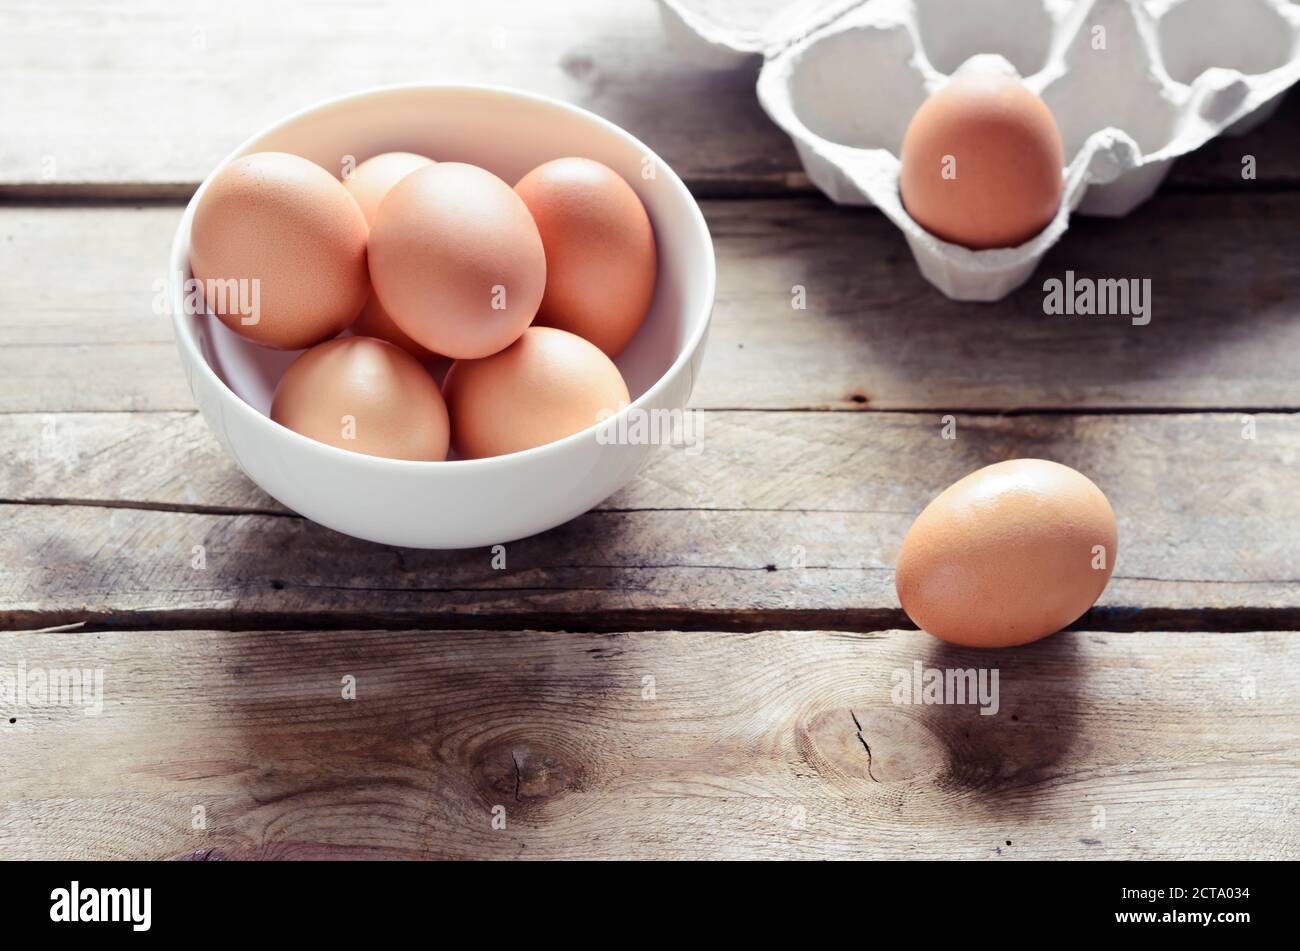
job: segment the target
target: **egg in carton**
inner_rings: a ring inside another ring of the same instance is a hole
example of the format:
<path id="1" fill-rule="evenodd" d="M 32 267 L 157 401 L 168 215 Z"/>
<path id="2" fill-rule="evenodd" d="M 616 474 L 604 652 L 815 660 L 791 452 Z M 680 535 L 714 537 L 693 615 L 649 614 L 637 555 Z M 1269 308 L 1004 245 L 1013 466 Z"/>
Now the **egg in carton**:
<path id="1" fill-rule="evenodd" d="M 684 53 L 700 66 L 725 69 L 762 55 L 757 91 L 764 110 L 792 138 L 810 181 L 838 203 L 876 206 L 902 229 L 924 276 L 952 299 L 988 301 L 1002 298 L 1028 279 L 1045 253 L 1065 233 L 1071 213 L 1123 216 L 1154 194 L 1175 159 L 1222 133 L 1241 134 L 1268 117 L 1300 74 L 1300 6 L 1290 0 L 794 0 L 660 0 L 665 27 Z M 924 101 L 963 69 L 992 69 L 1016 74 L 1049 106 L 1061 133 L 1066 155 L 1061 206 L 1049 226 L 1019 247 L 975 251 L 940 240 L 917 224 L 903 207 L 898 188 L 900 146 L 911 118 Z"/>

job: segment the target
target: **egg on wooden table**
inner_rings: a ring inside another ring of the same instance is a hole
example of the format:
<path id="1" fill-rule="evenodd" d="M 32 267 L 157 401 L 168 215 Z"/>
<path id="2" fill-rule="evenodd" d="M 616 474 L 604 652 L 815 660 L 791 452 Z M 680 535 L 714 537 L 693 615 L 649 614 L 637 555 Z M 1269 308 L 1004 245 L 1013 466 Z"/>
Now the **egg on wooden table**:
<path id="1" fill-rule="evenodd" d="M 203 283 L 207 308 L 232 330 L 259 344 L 282 349 L 300 349 L 337 335 L 355 319 L 365 303 L 370 287 L 366 258 L 367 232 L 364 216 L 343 185 L 326 170 L 302 157 L 285 153 L 262 152 L 236 159 L 215 175 L 200 198 L 192 221 L 190 263 L 196 279 Z M 232 293 L 244 303 L 232 307 Z"/>
<path id="2" fill-rule="evenodd" d="M 1058 128 L 1048 106 L 1016 77 L 988 69 L 970 68 L 959 71 L 946 85 L 923 103 L 909 123 L 901 148 L 899 190 L 905 210 L 920 225 L 939 239 L 976 250 L 1019 246 L 1038 234 L 1054 219 L 1060 207 L 1063 184 L 1064 149 Z"/>
<path id="3" fill-rule="evenodd" d="M 1054 633 L 1080 617 L 1096 602 L 1111 576 L 1118 546 L 1115 515 L 1105 495 L 1092 481 L 1072 468 L 1045 460 L 1023 459 L 996 463 L 973 472 L 946 489 L 921 512 L 904 539 L 896 564 L 896 588 L 902 607 L 917 626 L 943 640 L 964 646 L 1003 647 L 1028 643 Z"/>
<path id="4" fill-rule="evenodd" d="M 553 327 L 529 327 L 510 347 L 484 359 L 455 361 L 444 382 L 443 391 L 452 421 L 452 445 L 462 458 L 486 458 L 538 447 L 589 428 L 629 404 L 629 391 L 617 367 L 601 350 L 581 337 Z"/>
<path id="5" fill-rule="evenodd" d="M 434 378 L 409 354 L 384 340 L 353 336 L 327 341 L 306 351 L 288 367 L 274 393 L 270 418 L 296 432 L 326 444 L 364 454 L 404 460 L 437 461 L 447 458 L 450 429 L 446 405 Z"/>
<path id="6" fill-rule="evenodd" d="M 505 182 L 481 168 L 463 163 L 441 162 L 408 174 L 381 200 L 369 238 L 369 269 L 376 293 L 385 311 L 405 334 L 426 349 L 460 360 L 485 357 L 511 345 L 534 319 L 546 285 L 546 259 L 538 229 L 525 204 Z"/>
<path id="7" fill-rule="evenodd" d="M 530 171 L 515 186 L 537 224 L 545 250 L 548 280 L 535 323 L 571 331 L 595 344 L 610 357 L 615 357 L 625 348 L 643 322 L 652 301 L 657 275 L 657 256 L 654 233 L 648 214 L 635 192 L 621 176 L 603 164 L 586 158 L 570 157 L 552 160 Z"/>

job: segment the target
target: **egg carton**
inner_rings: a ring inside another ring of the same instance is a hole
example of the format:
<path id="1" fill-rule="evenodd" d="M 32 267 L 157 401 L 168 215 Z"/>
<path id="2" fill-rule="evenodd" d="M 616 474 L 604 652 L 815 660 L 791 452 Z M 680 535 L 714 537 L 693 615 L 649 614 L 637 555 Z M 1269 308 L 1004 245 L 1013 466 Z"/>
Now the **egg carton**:
<path id="1" fill-rule="evenodd" d="M 1175 159 L 1222 133 L 1241 134 L 1268 117 L 1300 74 L 1300 4 L 1288 0 L 755 0 L 660 0 L 665 27 L 696 64 L 725 70 L 756 56 L 764 58 L 756 89 L 764 111 L 792 138 L 810 181 L 838 203 L 877 206 L 903 231 L 924 276 L 952 299 L 989 301 L 1002 298 L 1028 279 L 1045 253 L 1066 231 L 1071 213 L 1121 217 L 1153 195 Z M 1067 159 L 1061 208 L 1048 228 L 1020 247 L 977 251 L 942 241 L 922 229 L 904 210 L 898 189 L 900 147 L 905 131 L 917 108 L 961 68 L 997 69 L 1017 75 L 1050 107 L 1060 130 Z"/>

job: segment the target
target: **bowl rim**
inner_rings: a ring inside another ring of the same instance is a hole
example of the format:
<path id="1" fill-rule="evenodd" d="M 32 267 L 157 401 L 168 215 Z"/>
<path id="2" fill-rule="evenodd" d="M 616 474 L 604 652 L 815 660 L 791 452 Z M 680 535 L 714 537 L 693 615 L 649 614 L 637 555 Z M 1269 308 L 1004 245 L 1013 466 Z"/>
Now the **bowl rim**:
<path id="1" fill-rule="evenodd" d="M 273 438 L 283 438 L 325 458 L 379 469 L 444 471 L 453 466 L 459 471 L 511 465 L 564 452 L 567 447 L 586 440 L 594 429 L 616 426 L 619 419 L 653 401 L 695 357 L 710 326 L 716 294 L 716 258 L 712 237 L 698 202 L 672 167 L 636 136 L 590 110 L 552 97 L 502 85 L 479 83 L 412 82 L 374 86 L 322 100 L 297 110 L 249 136 L 220 160 L 194 191 L 174 235 L 169 260 L 169 275 L 184 273 L 188 263 L 189 236 L 196 205 L 212 178 L 256 141 L 308 115 L 329 107 L 384 94 L 415 90 L 426 91 L 484 93 L 530 102 L 534 105 L 569 113 L 610 132 L 641 152 L 685 198 L 689 217 L 704 238 L 706 291 L 703 316 L 670 365 L 644 393 L 604 419 L 559 440 L 512 453 L 476 459 L 405 460 L 362 453 L 322 443 L 281 425 L 246 402 L 219 376 L 198 349 L 198 331 L 184 324 L 194 319 L 185 313 L 183 284 L 172 281 L 168 296 L 174 335 L 186 358 L 211 382 L 226 401 L 232 403 Z"/>

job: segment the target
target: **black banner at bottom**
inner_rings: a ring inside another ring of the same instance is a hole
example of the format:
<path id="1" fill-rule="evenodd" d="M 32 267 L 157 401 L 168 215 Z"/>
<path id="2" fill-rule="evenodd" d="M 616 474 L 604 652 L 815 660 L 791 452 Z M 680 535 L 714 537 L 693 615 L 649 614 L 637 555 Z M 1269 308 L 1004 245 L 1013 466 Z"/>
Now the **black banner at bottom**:
<path id="1" fill-rule="evenodd" d="M 716 922 L 737 933 L 761 924 L 758 913 L 804 921 L 817 913 L 870 923 L 870 932 L 916 929 L 917 936 L 967 927 L 969 937 L 1042 926 L 1070 936 L 1096 934 L 1242 939 L 1285 924 L 1294 912 L 1282 906 L 1295 872 L 1294 863 L 841 863 L 827 864 L 686 863 L 670 868 L 648 863 L 556 863 L 544 869 L 537 863 L 418 864 L 396 863 L 67 863 L 7 863 L 0 898 L 9 927 L 135 938 L 153 935 L 194 937 L 214 928 L 227 937 L 233 929 L 249 929 L 249 935 L 338 938 L 352 934 L 368 938 L 467 921 L 497 921 L 510 930 L 550 923 L 613 925 L 621 931 L 651 935 L 689 921 Z"/>

